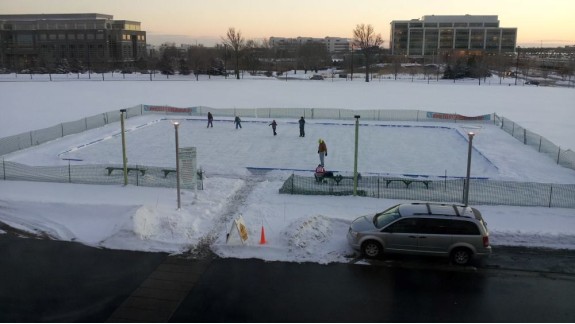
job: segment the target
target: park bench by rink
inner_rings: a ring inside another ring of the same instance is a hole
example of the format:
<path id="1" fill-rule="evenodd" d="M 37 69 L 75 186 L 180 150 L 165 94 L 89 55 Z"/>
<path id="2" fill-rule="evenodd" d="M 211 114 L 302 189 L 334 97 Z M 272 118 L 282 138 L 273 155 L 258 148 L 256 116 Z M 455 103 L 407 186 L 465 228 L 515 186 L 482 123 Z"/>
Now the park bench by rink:
<path id="1" fill-rule="evenodd" d="M 386 188 L 389 187 L 389 184 L 395 182 L 400 182 L 406 185 L 406 188 L 410 188 L 408 187 L 413 183 L 422 183 L 425 185 L 426 189 L 429 189 L 429 184 L 433 181 L 429 180 L 416 180 L 412 179 L 396 178 L 385 178 L 384 180 L 386 183 Z"/>
<path id="2" fill-rule="evenodd" d="M 139 171 L 143 177 L 148 169 L 143 168 L 129 167 L 127 169 L 128 174 L 131 171 Z M 108 170 L 108 175 L 110 176 L 114 170 L 119 170 L 123 171 L 124 168 L 122 167 L 106 167 L 107 172 Z"/>
<path id="3" fill-rule="evenodd" d="M 347 179 L 353 180 L 355 176 L 343 176 L 339 174 L 331 176 L 319 176 L 315 174 L 314 175 L 315 179 L 317 183 L 326 183 L 329 179 L 333 180 L 338 186 L 342 180 Z M 361 174 L 359 172 L 358 174 L 358 180 L 362 179 L 361 178 Z"/>
<path id="4" fill-rule="evenodd" d="M 168 174 L 177 172 L 176 171 L 176 169 L 162 169 L 161 171 L 163 172 L 164 176 L 164 178 L 167 178 Z M 202 180 L 203 175 L 203 171 L 200 169 L 197 170 L 197 175 L 199 180 Z"/>

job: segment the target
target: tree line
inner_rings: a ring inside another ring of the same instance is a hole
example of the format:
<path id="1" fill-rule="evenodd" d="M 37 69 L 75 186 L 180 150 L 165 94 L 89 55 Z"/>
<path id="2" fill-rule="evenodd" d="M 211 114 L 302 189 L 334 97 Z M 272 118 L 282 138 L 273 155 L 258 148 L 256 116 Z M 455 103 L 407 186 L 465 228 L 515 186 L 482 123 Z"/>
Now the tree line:
<path id="1" fill-rule="evenodd" d="M 124 73 L 134 72 L 191 75 L 218 75 L 240 79 L 244 73 L 281 76 L 290 71 L 316 72 L 328 68 L 334 68 L 341 72 L 339 76 L 353 79 L 354 72 L 363 75 L 367 83 L 375 76 L 385 74 L 392 75 L 396 80 L 399 75 L 409 74 L 413 77 L 423 74 L 427 78 L 447 79 L 474 78 L 481 84 L 481 80 L 495 73 L 501 78 L 516 77 L 520 73 L 523 77 L 534 76 L 547 79 L 552 73 L 571 83 L 575 70 L 575 54 L 563 60 L 538 59 L 533 57 L 528 50 L 519 51 L 515 54 L 487 54 L 482 52 L 459 50 L 447 50 L 433 55 L 414 58 L 401 55 L 391 55 L 382 47 L 383 39 L 370 24 L 358 24 L 352 31 L 351 50 L 337 53 L 330 53 L 324 44 L 317 42 L 307 42 L 296 46 L 276 47 L 271 45 L 269 39 L 257 40 L 245 38 L 240 31 L 230 26 L 218 45 L 211 47 L 201 45 L 178 47 L 174 44 L 166 43 L 134 62 L 114 62 L 86 65 L 77 58 L 72 60 L 61 59 L 49 73 L 71 73 L 89 71 L 99 73 L 119 70 Z M 41 67 L 34 70 L 46 73 L 47 69 Z"/>

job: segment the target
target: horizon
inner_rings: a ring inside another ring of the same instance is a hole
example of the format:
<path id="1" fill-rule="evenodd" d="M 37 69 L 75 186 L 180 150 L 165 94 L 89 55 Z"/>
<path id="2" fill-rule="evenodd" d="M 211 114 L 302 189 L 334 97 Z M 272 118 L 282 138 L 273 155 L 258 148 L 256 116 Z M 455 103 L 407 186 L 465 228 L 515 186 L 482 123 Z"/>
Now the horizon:
<path id="1" fill-rule="evenodd" d="M 3 4 L 3 14 L 96 13 L 113 15 L 114 19 L 140 21 L 142 30 L 147 33 L 147 43 L 153 45 L 168 43 L 212 46 L 219 43 L 229 27 L 241 31 L 244 38 L 258 40 L 273 37 L 335 37 L 352 38 L 352 32 L 357 24 L 371 24 L 384 40 L 383 47 L 389 48 L 390 21 L 418 19 L 426 15 L 497 15 L 500 22 L 500 27 L 517 28 L 517 47 L 562 47 L 575 45 L 575 23 L 570 15 L 575 9 L 575 2 L 571 0 L 553 0 L 554 5 L 540 9 L 540 1 L 532 0 L 486 0 L 480 3 L 469 1 L 412 0 L 409 4 L 377 0 L 361 0 L 352 4 L 339 0 L 317 0 L 310 3 L 300 0 L 279 0 L 271 2 L 264 0 L 245 0 L 239 1 L 213 0 L 205 2 L 194 0 L 175 0 L 165 3 L 149 0 L 139 0 L 136 8 L 132 0 L 120 0 L 105 2 L 86 0 L 59 0 L 53 1 L 31 0 L 20 0 Z"/>

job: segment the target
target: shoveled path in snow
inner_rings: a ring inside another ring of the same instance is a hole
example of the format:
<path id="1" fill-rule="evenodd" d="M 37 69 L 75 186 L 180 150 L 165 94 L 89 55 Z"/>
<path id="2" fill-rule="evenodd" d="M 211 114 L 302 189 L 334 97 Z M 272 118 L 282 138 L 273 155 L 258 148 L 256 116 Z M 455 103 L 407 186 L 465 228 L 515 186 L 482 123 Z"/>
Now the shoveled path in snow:
<path id="1" fill-rule="evenodd" d="M 189 252 L 190 256 L 194 258 L 202 259 L 213 254 L 210 247 L 218 237 L 218 235 L 226 230 L 224 227 L 229 225 L 238 214 L 239 207 L 245 204 L 248 197 L 253 191 L 258 184 L 266 180 L 265 175 L 268 171 L 250 171 L 251 175 L 240 177 L 244 181 L 244 185 L 229 199 L 223 212 L 219 220 L 215 222 L 216 225 L 204 236 L 199 241 Z"/>

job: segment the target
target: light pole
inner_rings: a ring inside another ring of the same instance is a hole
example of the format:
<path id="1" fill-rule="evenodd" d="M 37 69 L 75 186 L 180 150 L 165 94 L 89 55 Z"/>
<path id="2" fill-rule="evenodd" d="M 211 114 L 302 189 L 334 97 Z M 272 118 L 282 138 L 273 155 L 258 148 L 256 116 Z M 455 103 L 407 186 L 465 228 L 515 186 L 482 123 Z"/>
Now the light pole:
<path id="1" fill-rule="evenodd" d="M 126 111 L 126 109 L 122 109 L 120 110 L 121 114 L 121 123 L 122 153 L 123 168 L 124 180 L 124 186 L 127 186 L 128 182 L 127 158 L 126 150 L 125 131 L 125 126 L 124 122 Z"/>
<path id="2" fill-rule="evenodd" d="M 179 157 L 179 140 L 178 131 L 179 121 L 172 122 L 174 123 L 173 124 L 175 129 L 175 142 L 176 148 L 175 146 L 176 152 L 176 167 L 177 187 L 177 207 L 179 211 L 181 207 L 180 184 L 180 178 Z"/>
<path id="3" fill-rule="evenodd" d="M 358 172 L 357 174 L 358 154 L 358 147 L 359 121 L 360 115 L 355 115 L 354 118 L 356 118 L 355 129 L 355 143 L 354 164 L 354 184 L 353 195 L 356 196 L 357 194 Z"/>
<path id="4" fill-rule="evenodd" d="M 472 144 L 473 138 L 475 134 L 473 132 L 469 132 L 468 135 L 469 140 L 468 149 L 467 171 L 465 186 L 464 191 L 464 206 L 468 206 L 469 195 L 470 175 L 471 164 Z"/>
<path id="5" fill-rule="evenodd" d="M 353 54 L 354 46 L 352 42 L 351 49 L 351 81 L 353 81 Z"/>

